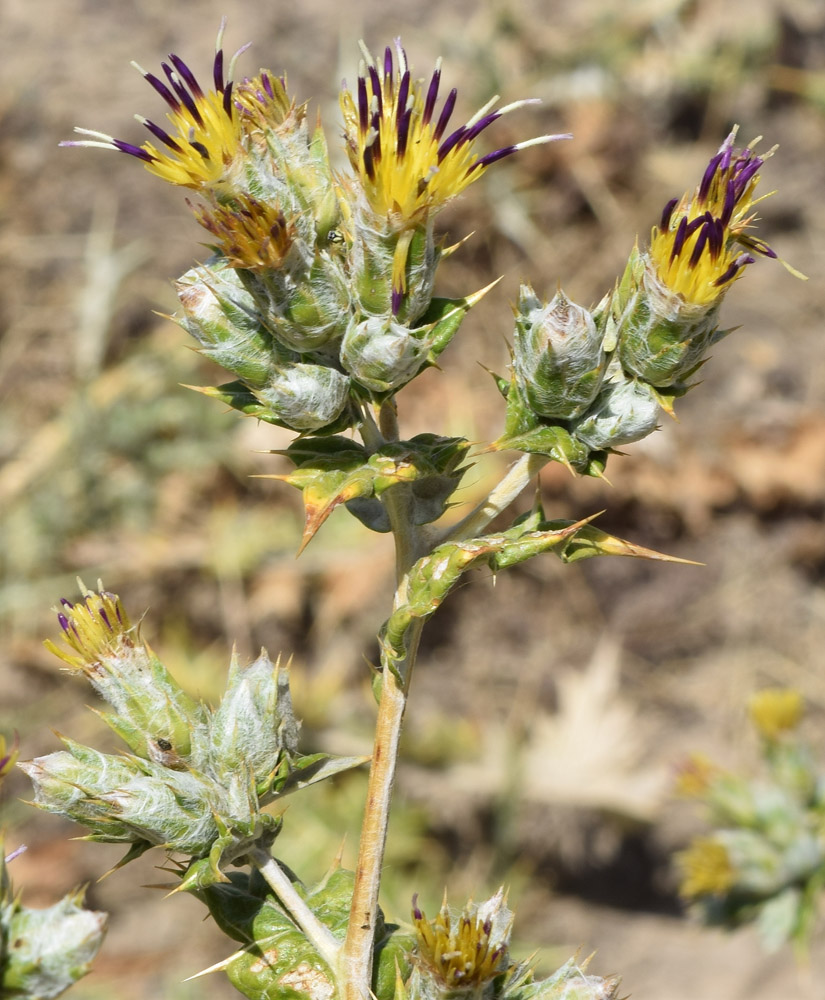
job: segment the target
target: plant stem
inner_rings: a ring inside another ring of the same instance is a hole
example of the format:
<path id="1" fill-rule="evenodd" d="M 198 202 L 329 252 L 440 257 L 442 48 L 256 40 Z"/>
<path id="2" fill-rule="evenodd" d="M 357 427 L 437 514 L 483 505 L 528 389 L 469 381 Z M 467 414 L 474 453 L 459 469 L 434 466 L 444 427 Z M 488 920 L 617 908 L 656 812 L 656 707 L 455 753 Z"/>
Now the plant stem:
<path id="1" fill-rule="evenodd" d="M 260 848 L 255 848 L 247 855 L 277 896 L 283 906 L 323 959 L 333 971 L 337 971 L 342 945 L 327 927 L 319 921 L 275 859 L 266 851 Z"/>
<path id="2" fill-rule="evenodd" d="M 405 659 L 397 668 L 401 682 L 382 655 L 382 683 L 364 815 L 360 837 L 350 918 L 341 958 L 341 980 L 345 1000 L 366 1000 L 370 995 L 375 931 L 380 885 L 400 739 L 408 692 L 423 624 L 420 619 L 413 622 L 407 635 Z M 398 587 L 395 603 L 403 600 L 407 572 L 420 554 L 421 540 L 419 531 L 412 522 L 409 489 L 405 484 L 386 490 L 383 498 L 395 538 Z M 394 402 L 390 401 L 382 405 L 379 417 L 380 435 L 384 440 L 399 440 Z"/>
<path id="3" fill-rule="evenodd" d="M 526 454 L 511 466 L 507 473 L 486 499 L 464 518 L 456 524 L 449 528 L 433 542 L 433 547 L 449 540 L 458 541 L 478 535 L 488 524 L 514 501 L 550 459 L 546 456 Z"/>

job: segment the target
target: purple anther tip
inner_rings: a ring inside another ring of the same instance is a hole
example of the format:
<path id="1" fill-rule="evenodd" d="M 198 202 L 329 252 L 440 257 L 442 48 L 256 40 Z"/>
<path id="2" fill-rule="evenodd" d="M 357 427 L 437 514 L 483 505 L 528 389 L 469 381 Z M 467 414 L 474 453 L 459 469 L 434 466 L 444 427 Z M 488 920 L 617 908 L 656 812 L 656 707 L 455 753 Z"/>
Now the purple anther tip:
<path id="1" fill-rule="evenodd" d="M 422 125 L 428 125 L 431 119 L 437 98 L 440 81 L 440 70 L 436 69 L 433 73 L 429 86 L 422 116 Z"/>
<path id="2" fill-rule="evenodd" d="M 705 247 L 708 240 L 708 224 L 702 226 L 696 240 L 689 262 L 689 266 L 694 267 L 698 264 Z"/>
<path id="3" fill-rule="evenodd" d="M 453 88 L 448 95 L 438 120 L 434 133 L 434 137 L 437 142 L 441 139 L 454 109 L 457 97 L 457 89 Z"/>
<path id="4" fill-rule="evenodd" d="M 175 111 L 180 110 L 180 101 L 164 83 L 155 75 L 147 72 L 144 77 L 150 84 L 170 106 Z"/>
<path id="5" fill-rule="evenodd" d="M 64 631 L 68 633 L 70 629 L 70 624 L 68 619 L 63 613 L 58 613 L 58 620 L 60 625 Z"/>
<path id="6" fill-rule="evenodd" d="M 483 925 L 483 931 L 485 935 L 489 936 L 491 932 L 492 928 L 492 923 L 490 919 L 491 918 L 487 918 Z"/>
<path id="7" fill-rule="evenodd" d="M 501 111 L 494 111 L 483 117 L 470 128 L 466 131 L 465 141 L 470 141 L 478 136 L 480 133 L 501 116 Z"/>
<path id="8" fill-rule="evenodd" d="M 142 123 L 158 140 L 174 151 L 178 153 L 182 152 L 182 147 L 163 129 L 155 123 L 145 118 Z"/>
<path id="9" fill-rule="evenodd" d="M 119 140 L 115 139 L 112 144 L 116 149 L 150 163 L 154 162 L 156 157 L 141 147 Z"/>
<path id="10" fill-rule="evenodd" d="M 377 71 L 374 66 L 369 66 L 369 74 L 373 92 L 373 95 L 376 97 L 379 115 L 383 114 L 383 104 L 381 83 Z"/>
<path id="11" fill-rule="evenodd" d="M 213 67 L 213 80 L 216 92 L 221 93 L 224 88 L 224 77 L 223 73 L 224 63 L 224 56 L 222 48 L 216 51 Z"/>
<path id="12" fill-rule="evenodd" d="M 189 145 L 201 155 L 204 160 L 210 160 L 211 158 L 207 147 L 202 143 L 198 141 L 190 141 Z"/>
<path id="13" fill-rule="evenodd" d="M 660 229 L 665 232 L 669 227 L 673 212 L 679 201 L 679 198 L 673 197 L 664 207 L 660 222 Z"/>
<path id="14" fill-rule="evenodd" d="M 359 122 L 359 128 L 362 134 L 366 134 L 368 128 L 369 112 L 366 82 L 363 77 L 358 77 L 358 100 Z"/>
<path id="15" fill-rule="evenodd" d="M 98 609 L 98 613 L 100 617 L 103 621 L 107 628 L 112 632 L 112 627 L 108 617 L 105 612 L 102 608 Z"/>
<path id="16" fill-rule="evenodd" d="M 474 162 L 470 168 L 470 171 L 488 166 L 492 163 L 502 159 L 518 151 L 519 147 L 516 145 L 511 145 L 494 151 L 485 155 Z"/>
<path id="17" fill-rule="evenodd" d="M 682 249 L 685 241 L 688 223 L 687 219 L 684 215 L 680 220 L 674 238 L 673 247 L 671 255 L 671 260 L 678 256 Z"/>
<path id="18" fill-rule="evenodd" d="M 61 598 L 60 603 L 64 606 L 70 609 L 74 607 L 73 603 L 68 600 L 69 599 Z"/>
<path id="19" fill-rule="evenodd" d="M 170 54 L 169 58 L 177 71 L 189 87 L 192 93 L 198 97 L 204 97 L 203 92 L 196 78 L 186 63 L 175 54 Z"/>
<path id="20" fill-rule="evenodd" d="M 397 316 L 400 310 L 401 305 L 403 301 L 403 290 L 394 287 L 392 291 L 391 304 L 392 315 Z"/>
<path id="21" fill-rule="evenodd" d="M 385 49 L 384 58 L 384 75 L 385 79 L 392 80 L 394 66 L 393 65 L 393 57 L 391 49 L 388 45 Z"/>

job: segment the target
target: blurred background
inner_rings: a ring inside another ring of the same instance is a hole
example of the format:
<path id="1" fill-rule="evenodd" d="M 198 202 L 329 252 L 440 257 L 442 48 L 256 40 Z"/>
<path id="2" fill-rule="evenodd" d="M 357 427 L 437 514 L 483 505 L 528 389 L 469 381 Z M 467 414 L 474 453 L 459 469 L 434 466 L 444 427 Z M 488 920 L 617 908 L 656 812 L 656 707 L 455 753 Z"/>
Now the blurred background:
<path id="1" fill-rule="evenodd" d="M 364 658 L 376 659 L 374 637 L 392 592 L 392 543 L 337 511 L 298 561 L 300 494 L 258 476 L 285 471 L 276 455 L 289 436 L 231 413 L 180 384 L 213 384 L 216 374 L 165 316 L 176 307 L 171 281 L 205 253 L 181 192 L 148 175 L 136 160 L 105 151 L 56 148 L 77 124 L 141 143 L 135 112 L 159 119 L 163 104 L 128 62 L 154 69 L 175 51 L 206 81 L 220 16 L 229 15 L 226 50 L 252 40 L 239 72 L 287 71 L 290 93 L 321 111 L 333 150 L 339 146 L 338 84 L 356 78 L 359 36 L 377 50 L 400 33 L 418 76 L 443 55 L 445 86 L 458 85 L 461 121 L 493 96 L 542 99 L 490 129 L 496 146 L 546 132 L 572 131 L 574 141 L 527 150 L 490 171 L 441 217 L 450 240 L 476 233 L 440 271 L 440 294 L 463 295 L 503 275 L 442 359 L 399 398 L 404 434 L 428 430 L 487 441 L 499 433 L 504 406 L 483 366 L 503 372 L 519 279 L 592 305 L 613 285 L 638 234 L 645 239 L 667 200 L 693 187 L 732 124 L 780 149 L 763 171 L 760 235 L 811 280 L 797 281 L 777 262 L 759 259 L 727 297 L 724 323 L 742 328 L 716 348 L 699 387 L 678 405 L 679 419 L 610 462 L 608 482 L 573 479 L 559 466 L 542 474 L 547 515 L 579 517 L 603 510 L 601 528 L 704 565 L 700 568 L 608 559 L 564 568 L 550 555 L 502 575 L 472 574 L 428 628 L 410 706 L 383 902 L 391 917 L 406 919 L 414 890 L 433 915 L 445 884 L 455 905 L 508 884 L 520 954 L 535 952 L 546 973 L 579 948 L 597 951 L 593 971 L 621 973 L 634 1000 L 781 1000 L 820 997 L 825 949 L 815 944 L 809 967 L 798 970 L 788 953 L 765 957 L 751 930 L 732 936 L 700 929 L 682 912 L 670 857 L 701 824 L 689 807 L 672 799 L 673 772 L 689 751 L 704 751 L 728 767 L 750 767 L 756 755 L 743 710 L 748 693 L 765 684 L 798 686 L 808 701 L 807 733 L 825 755 L 825 589 L 825 357 L 821 282 L 825 252 L 825 10 L 820 0 L 584 0 L 416 3 L 237 0 L 109 4 L 93 0 L 0 0 L 0 732 L 20 731 L 23 758 L 56 750 L 55 730 L 114 749 L 114 739 L 85 707 L 92 697 L 40 644 L 57 630 L 51 606 L 76 592 L 76 575 L 117 592 L 176 677 L 207 700 L 220 697 L 231 643 L 246 657 L 261 647 L 293 657 L 293 684 L 307 748 L 368 753 L 374 710 Z M 179 982 L 232 951 L 194 902 L 141 887 L 167 880 L 153 854 L 97 883 L 123 852 L 73 840 L 79 829 L 22 804 L 29 793 L 21 774 L 3 785 L 2 818 L 8 847 L 29 844 L 11 871 L 27 905 L 46 906 L 78 883 L 90 882 L 89 902 L 112 913 L 110 934 L 93 972 L 71 994 L 79 1000 L 237 996 L 221 976 Z M 290 806 L 279 854 L 309 880 L 320 877 L 344 840 L 344 862 L 353 862 L 366 776 L 359 773 L 301 796 Z M 505 465 L 485 459 L 465 481 L 460 498 L 473 503 Z"/>

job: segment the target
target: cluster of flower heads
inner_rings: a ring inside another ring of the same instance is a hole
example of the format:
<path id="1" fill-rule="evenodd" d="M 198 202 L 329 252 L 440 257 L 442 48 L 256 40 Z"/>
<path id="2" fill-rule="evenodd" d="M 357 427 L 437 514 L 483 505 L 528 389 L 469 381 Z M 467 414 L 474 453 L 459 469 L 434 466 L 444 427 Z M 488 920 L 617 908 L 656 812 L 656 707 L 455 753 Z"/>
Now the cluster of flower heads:
<path id="1" fill-rule="evenodd" d="M 434 299 L 435 270 L 446 252 L 434 235 L 434 220 L 440 210 L 496 162 L 526 147 L 570 136 L 545 135 L 485 152 L 479 146 L 486 131 L 502 116 L 532 102 L 526 99 L 500 107 L 496 96 L 462 124 L 455 124 L 456 89 L 443 96 L 440 60 L 428 80 L 414 79 L 399 39 L 376 60 L 364 45 L 356 87 L 343 86 L 340 100 L 349 170 L 333 171 L 322 127 L 308 127 L 306 108 L 288 97 L 285 78 L 262 70 L 255 79 L 232 80 L 240 49 L 225 66 L 220 27 L 210 89 L 201 86 L 182 58 L 170 54 L 159 76 L 140 70 L 169 107 L 166 127 L 139 117 L 153 138 L 139 146 L 87 129 L 74 144 L 109 147 L 139 158 L 153 175 L 198 192 L 204 203 L 190 206 L 209 237 L 214 257 L 185 274 L 177 286 L 184 312 L 179 322 L 199 341 L 202 351 L 237 377 L 233 383 L 202 390 L 245 413 L 308 434 L 329 434 L 358 423 L 365 403 L 383 401 L 437 360 L 472 301 Z M 753 231 L 760 168 L 773 151 L 757 156 L 754 143 L 737 149 L 735 128 L 712 158 L 696 190 L 668 203 L 647 248 L 634 248 L 622 279 L 594 310 L 584 309 L 560 293 L 547 305 L 524 285 L 518 302 L 511 378 L 498 380 L 507 401 L 506 433 L 493 445 L 546 455 L 582 473 L 601 474 L 608 452 L 650 434 L 719 338 L 718 312 L 725 293 L 758 255 L 777 256 Z"/>
<path id="2" fill-rule="evenodd" d="M 758 777 L 743 776 L 723 770 L 703 756 L 693 756 L 678 774 L 677 789 L 682 796 L 696 800 L 706 806 L 713 829 L 697 838 L 676 857 L 681 873 L 680 894 L 695 907 L 707 923 L 734 926 L 755 922 L 768 949 L 774 949 L 789 941 L 804 949 L 815 927 L 825 869 L 825 782 L 810 749 L 797 733 L 804 706 L 798 691 L 771 687 L 753 694 L 748 705 L 750 719 L 760 741 L 763 770 Z"/>

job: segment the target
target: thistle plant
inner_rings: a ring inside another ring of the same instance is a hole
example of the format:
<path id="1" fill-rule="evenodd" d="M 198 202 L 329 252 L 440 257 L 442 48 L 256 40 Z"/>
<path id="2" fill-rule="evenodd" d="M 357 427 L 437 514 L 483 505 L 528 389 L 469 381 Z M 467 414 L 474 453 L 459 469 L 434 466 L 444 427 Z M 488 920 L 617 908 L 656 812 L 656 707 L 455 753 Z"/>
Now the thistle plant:
<path id="1" fill-rule="evenodd" d="M 294 468 L 277 478 L 301 491 L 306 512 L 301 550 L 341 505 L 370 530 L 393 534 L 397 585 L 378 637 L 379 660 L 372 680 L 378 704 L 363 823 L 354 872 L 334 861 L 320 884 L 306 882 L 278 862 L 278 842 L 292 833 L 280 800 L 365 761 L 302 750 L 289 694 L 287 665 L 263 652 L 250 666 L 232 660 L 226 693 L 217 709 L 203 705 L 180 689 L 114 595 L 99 587 L 58 610 L 64 645 L 48 644 L 70 670 L 83 674 L 111 708 L 103 717 L 129 749 L 113 756 L 64 738 L 64 749 L 22 764 L 34 783 L 36 805 L 86 826 L 89 839 L 127 844 L 125 862 L 156 846 L 174 856 L 172 891 L 194 893 L 239 948 L 216 965 L 246 997 L 428 998 L 471 997 L 506 1000 L 615 998 L 619 980 L 590 975 L 573 958 L 544 981 L 509 955 L 512 914 L 501 894 L 428 919 L 414 901 L 409 924 L 388 922 L 379 906 L 379 889 L 401 730 L 423 626 L 470 568 L 502 570 L 549 551 L 565 562 L 603 555 L 669 558 L 607 534 L 590 522 L 547 519 L 538 501 L 527 513 L 491 526 L 551 461 L 579 474 L 600 477 L 615 450 L 653 432 L 721 336 L 718 311 L 725 296 L 758 256 L 776 256 L 751 230 L 762 156 L 728 135 L 695 192 L 669 204 L 648 245 L 633 248 L 625 272 L 593 309 L 574 303 L 561 290 L 546 304 L 526 282 L 517 296 L 510 371 L 493 379 L 504 400 L 502 432 L 484 449 L 435 429 L 406 438 L 399 420 L 399 392 L 444 353 L 487 287 L 452 299 L 436 296 L 437 268 L 453 252 L 435 230 L 438 212 L 502 158 L 570 136 L 545 135 L 490 150 L 483 144 L 498 119 L 532 103 L 524 100 L 499 107 L 497 97 L 456 127 L 457 91 L 443 97 L 440 61 L 427 81 L 414 78 L 399 40 L 375 59 L 365 46 L 356 85 L 340 95 L 348 167 L 333 169 L 324 131 L 288 93 L 285 78 L 264 70 L 252 78 L 236 78 L 237 53 L 226 65 L 220 31 L 210 87 L 204 87 L 176 54 L 145 79 L 168 106 L 165 125 L 139 117 L 152 138 L 139 145 L 85 129 L 70 145 L 118 150 L 142 162 L 149 174 L 189 190 L 195 219 L 206 232 L 210 255 L 178 279 L 179 323 L 207 357 L 229 371 L 230 381 L 197 390 L 246 415 L 296 432 L 283 455 Z M 474 452 L 521 452 L 497 485 L 473 509 L 452 511 Z"/>
<path id="2" fill-rule="evenodd" d="M 793 689 L 768 688 L 751 695 L 748 706 L 750 721 L 758 738 L 762 768 L 757 777 L 728 772 L 700 755 L 690 759 L 681 771 L 676 786 L 680 794 L 703 804 L 713 830 L 696 838 L 676 858 L 681 873 L 681 893 L 707 924 L 732 928 L 754 922 L 768 951 L 790 942 L 804 955 L 813 933 L 825 879 L 825 779 L 820 765 L 797 730 L 805 708 L 800 694 Z"/>

